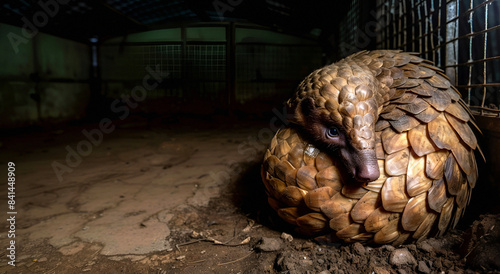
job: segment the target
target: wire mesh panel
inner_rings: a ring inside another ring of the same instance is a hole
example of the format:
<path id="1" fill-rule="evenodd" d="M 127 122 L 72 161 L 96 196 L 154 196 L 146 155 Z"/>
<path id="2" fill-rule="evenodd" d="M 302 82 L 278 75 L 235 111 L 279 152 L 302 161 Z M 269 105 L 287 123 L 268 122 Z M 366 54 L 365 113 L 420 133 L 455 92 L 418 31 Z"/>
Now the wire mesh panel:
<path id="1" fill-rule="evenodd" d="M 198 80 L 219 81 L 225 81 L 226 65 L 226 45 L 188 45 L 186 57 L 187 65 L 187 75 L 192 79 Z"/>
<path id="2" fill-rule="evenodd" d="M 161 71 L 167 79 L 180 79 L 182 70 L 181 63 L 182 58 L 181 51 L 181 45 L 176 45 L 163 45 L 141 46 L 133 46 L 137 51 L 135 58 L 135 63 L 140 65 L 144 72 L 146 67 L 156 68 L 158 65 Z"/>
<path id="3" fill-rule="evenodd" d="M 375 41 L 377 34 L 377 27 L 381 22 L 377 22 L 377 14 L 375 8 L 374 2 L 353 0 L 354 1 L 349 1 L 349 5 L 346 14 L 339 20 L 338 29 L 338 37 L 331 36 L 330 41 L 337 50 L 332 53 L 333 60 L 338 60 L 359 51 L 372 48 L 375 46 Z"/>
<path id="4" fill-rule="evenodd" d="M 295 89 L 298 83 L 298 79 L 302 79 L 311 71 L 320 67 L 322 53 L 321 48 L 316 46 L 294 45 L 274 45 L 252 44 L 237 44 L 236 49 L 236 102 L 243 103 L 254 100 L 278 100 L 290 95 Z"/>
<path id="5" fill-rule="evenodd" d="M 498 117 L 500 101 L 500 47 L 499 43 L 500 35 L 500 1 L 475 1 L 472 0 L 460 2 L 459 11 L 456 17 L 459 23 L 459 33 L 456 39 L 460 53 L 457 64 L 451 65 L 451 67 L 456 68 L 458 87 L 466 91 L 468 102 L 472 108 L 479 111 L 483 115 L 490 115 L 495 113 Z"/>
<path id="6" fill-rule="evenodd" d="M 150 68 L 155 71 L 159 71 L 162 77 L 162 83 L 158 88 L 148 91 L 148 99 L 163 97 L 178 97 L 182 96 L 182 89 L 179 83 L 182 76 L 181 51 L 181 44 L 174 44 L 172 45 L 127 45 L 123 46 L 115 45 L 105 45 L 100 48 L 101 54 L 101 63 L 102 79 L 107 85 L 104 91 L 108 97 L 119 98 L 121 94 L 126 94 L 130 92 L 131 88 L 141 82 L 144 77 L 149 73 L 146 68 Z"/>
<path id="7" fill-rule="evenodd" d="M 222 103 L 226 86 L 226 45 L 186 45 L 186 67 L 185 71 L 186 87 L 189 94 L 186 94 L 187 97 L 202 99 L 208 99 Z"/>
<path id="8" fill-rule="evenodd" d="M 407 1 L 385 0 L 377 0 L 377 12 L 380 23 L 379 35 L 377 37 L 377 48 L 383 48 L 394 49 L 399 48 L 408 51 L 421 53 L 422 57 L 435 61 L 436 65 L 442 67 L 444 64 L 444 47 L 449 39 L 446 32 L 446 16 L 446 5 L 445 1 L 439 0 L 413 0 Z"/>
<path id="9" fill-rule="evenodd" d="M 104 46 L 100 48 L 101 56 L 102 78 L 110 80 L 120 80 L 124 79 L 133 80 L 142 79 L 146 73 L 146 67 L 155 67 L 159 65 L 162 71 L 172 78 L 181 78 L 181 45 L 129 45 L 125 46 L 113 45 L 111 46 Z"/>
<path id="10" fill-rule="evenodd" d="M 388 0 L 377 0 L 377 17 L 378 23 L 377 48 L 399 48 L 407 51 L 420 52 L 424 58 L 432 60 L 440 67 L 444 69 L 451 80 L 459 89 L 469 105 L 483 115 L 498 115 L 500 106 L 500 0 L 412 0 L 408 1 Z"/>
<path id="11" fill-rule="evenodd" d="M 202 99 L 219 100 L 226 88 L 226 52 L 225 45 L 186 45 L 185 58 L 182 58 L 183 54 L 182 45 L 178 44 L 146 45 L 105 46 L 101 48 L 102 70 L 102 79 L 107 82 L 130 82 L 130 85 L 137 85 L 149 73 L 145 68 L 150 68 L 161 73 L 163 82 L 156 88 L 148 92 L 148 98 L 171 97 L 187 99 Z M 116 89 L 110 88 L 106 94 L 110 97 L 117 97 L 121 94 L 131 90 L 127 87 L 123 90 L 121 85 L 115 83 Z"/>
<path id="12" fill-rule="evenodd" d="M 339 26 L 340 39 L 343 43 L 340 49 L 342 58 L 352 53 L 358 49 L 351 49 L 351 46 L 346 47 L 345 45 L 356 45 L 357 41 L 360 38 L 356 36 L 356 31 L 358 30 L 360 22 L 360 9 L 358 0 L 354 0 L 350 2 L 350 6 L 348 11 L 344 18 L 340 21 Z"/>
<path id="13" fill-rule="evenodd" d="M 243 106 L 243 104 L 265 100 L 266 101 L 281 102 L 295 90 L 299 80 L 304 78 L 310 71 L 321 66 L 322 49 L 315 40 L 306 39 L 255 27 L 237 28 L 227 23 L 225 29 L 210 27 L 208 32 L 204 27 L 187 28 L 169 41 L 165 31 L 120 40 L 116 39 L 101 45 L 100 50 L 103 92 L 108 97 L 117 98 L 130 93 L 135 86 L 142 83 L 143 79 L 149 72 L 144 69 L 148 67 L 161 71 L 162 79 L 161 83 L 148 93 L 148 99 L 160 98 L 176 106 L 161 111 L 182 111 L 188 113 L 201 113 L 248 110 L 252 112 L 260 112 L 253 107 L 257 104 Z M 153 100 L 143 105 L 147 108 L 161 100 Z M 229 31 L 234 27 L 234 33 Z M 176 33 L 170 30 L 169 34 Z M 144 41 L 145 37 L 150 40 Z"/>

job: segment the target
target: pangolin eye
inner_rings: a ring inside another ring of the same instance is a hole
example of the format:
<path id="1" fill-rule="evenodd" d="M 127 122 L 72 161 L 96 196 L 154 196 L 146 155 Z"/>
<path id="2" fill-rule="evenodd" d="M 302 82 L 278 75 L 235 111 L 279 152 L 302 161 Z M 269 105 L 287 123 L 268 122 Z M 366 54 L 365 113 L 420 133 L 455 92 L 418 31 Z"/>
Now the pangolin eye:
<path id="1" fill-rule="evenodd" d="M 326 133 L 327 137 L 331 138 L 338 137 L 339 135 L 339 131 L 336 127 L 332 127 L 326 130 L 328 131 Z"/>

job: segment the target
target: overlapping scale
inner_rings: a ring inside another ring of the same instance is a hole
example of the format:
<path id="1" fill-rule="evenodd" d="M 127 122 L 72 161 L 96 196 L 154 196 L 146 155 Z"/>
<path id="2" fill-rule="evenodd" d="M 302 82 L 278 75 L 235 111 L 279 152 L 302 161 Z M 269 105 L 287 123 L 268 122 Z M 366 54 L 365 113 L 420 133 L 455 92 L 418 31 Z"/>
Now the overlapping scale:
<path id="1" fill-rule="evenodd" d="M 433 120 L 428 123 L 428 133 L 431 139 L 438 148 L 444 149 L 451 150 L 453 145 L 459 142 L 458 136 L 452 128 L 446 119 L 443 113 L 442 113 Z"/>
<path id="2" fill-rule="evenodd" d="M 429 213 L 426 203 L 427 193 L 424 192 L 417 196 L 410 199 L 405 207 L 405 208 L 401 217 L 401 225 L 405 231 L 415 231 L 425 219 Z"/>
<path id="3" fill-rule="evenodd" d="M 382 189 L 381 196 L 383 207 L 386 210 L 392 212 L 403 212 L 404 209 L 410 197 L 407 193 L 406 188 L 406 177 L 403 175 L 400 176 L 390 177 L 386 179 L 386 181 Z"/>
<path id="4" fill-rule="evenodd" d="M 426 165 L 425 170 L 427 177 L 431 178 L 432 179 L 439 179 L 443 178 L 443 173 L 446 160 L 450 152 L 446 150 L 438 150 L 440 151 L 433 152 L 426 155 Z"/>
<path id="5" fill-rule="evenodd" d="M 435 180 L 434 179 L 432 187 L 429 189 L 428 193 L 428 197 L 429 207 L 436 212 L 440 213 L 442 209 L 448 198 L 448 196 L 446 190 L 446 186 L 444 181 L 441 177 L 441 179 Z"/>
<path id="6" fill-rule="evenodd" d="M 432 179 L 426 176 L 425 169 L 425 157 L 417 155 L 411 152 L 409 156 L 408 168 L 406 176 L 406 188 L 407 192 L 410 197 L 414 197 L 423 193 L 427 191 L 431 187 L 432 183 Z"/>
<path id="7" fill-rule="evenodd" d="M 363 196 L 355 205 L 351 211 L 351 216 L 354 222 L 360 223 L 362 224 L 375 209 L 379 207 L 381 202 L 379 194 L 375 192 L 370 191 Z"/>
<path id="8" fill-rule="evenodd" d="M 385 172 L 390 176 L 395 176 L 402 175 L 406 174 L 408 170 L 408 166 L 409 162 L 410 152 L 408 148 L 403 149 L 387 156 L 385 160 Z"/>
<path id="9" fill-rule="evenodd" d="M 389 121 L 389 122 L 394 129 L 399 133 L 401 133 L 412 129 L 421 123 L 416 119 L 411 116 L 407 115 L 403 115 L 399 120 L 393 121 Z"/>
<path id="10" fill-rule="evenodd" d="M 458 120 L 459 119 L 451 115 L 446 114 L 447 121 L 448 121 L 457 134 L 470 148 L 475 149 L 476 149 L 477 144 L 477 140 L 472 130 L 468 125 L 466 122 Z"/>
<path id="11" fill-rule="evenodd" d="M 375 233 L 379 231 L 383 228 L 388 225 L 390 221 L 394 220 L 399 218 L 400 214 L 384 210 L 383 207 L 379 207 L 372 212 L 365 221 L 364 225 L 366 230 L 366 231 Z"/>
<path id="12" fill-rule="evenodd" d="M 435 152 L 438 148 L 434 144 L 429 138 L 427 132 L 427 124 L 420 124 L 408 132 L 408 139 L 411 147 L 413 151 L 419 156 L 423 156 L 430 153 Z"/>

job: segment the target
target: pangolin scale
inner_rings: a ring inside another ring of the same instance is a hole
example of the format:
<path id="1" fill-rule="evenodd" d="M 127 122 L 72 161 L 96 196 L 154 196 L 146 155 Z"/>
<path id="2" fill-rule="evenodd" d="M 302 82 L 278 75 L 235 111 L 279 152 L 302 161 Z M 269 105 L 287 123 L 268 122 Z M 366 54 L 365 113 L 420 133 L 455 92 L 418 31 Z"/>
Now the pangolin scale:
<path id="1" fill-rule="evenodd" d="M 298 232 L 309 235 L 325 235 L 348 242 L 365 242 L 396 245 L 442 234 L 456 225 L 469 201 L 478 177 L 475 151 L 481 152 L 472 128 L 477 128 L 466 105 L 443 71 L 415 54 L 391 50 L 377 50 L 360 52 L 313 72 L 301 82 L 294 97 L 286 103 L 293 114 L 292 125 L 277 132 L 265 154 L 262 169 L 262 178 L 267 191 L 269 203 L 282 219 L 296 226 Z"/>

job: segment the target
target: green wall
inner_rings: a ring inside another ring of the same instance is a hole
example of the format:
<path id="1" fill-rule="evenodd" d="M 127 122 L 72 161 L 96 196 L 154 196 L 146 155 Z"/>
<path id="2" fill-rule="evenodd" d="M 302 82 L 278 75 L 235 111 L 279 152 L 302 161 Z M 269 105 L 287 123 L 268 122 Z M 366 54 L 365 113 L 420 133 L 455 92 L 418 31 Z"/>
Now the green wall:
<path id="1" fill-rule="evenodd" d="M 29 39 L 24 37 L 20 28 L 0 23 L 0 127 L 7 128 L 54 123 L 77 119 L 84 115 L 90 93 L 88 82 L 89 77 L 90 55 L 88 46 L 84 44 L 46 34 L 41 32 Z M 17 54 L 9 37 L 16 37 L 16 35 L 26 39 L 17 45 Z"/>

